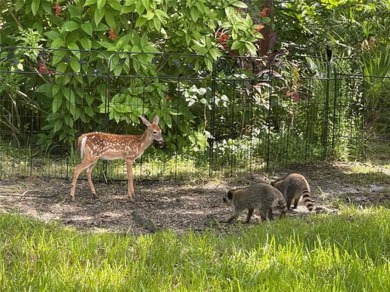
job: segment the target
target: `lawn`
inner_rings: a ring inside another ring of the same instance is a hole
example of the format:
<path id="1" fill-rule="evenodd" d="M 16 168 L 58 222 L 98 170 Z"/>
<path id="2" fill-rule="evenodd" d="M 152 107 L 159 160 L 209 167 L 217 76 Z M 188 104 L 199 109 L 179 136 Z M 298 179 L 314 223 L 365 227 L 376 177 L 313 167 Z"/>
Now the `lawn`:
<path id="1" fill-rule="evenodd" d="M 4 214 L 0 216 L 0 291 L 317 291 L 387 291 L 390 286 L 390 210 L 382 207 L 372 207 L 364 208 L 343 206 L 338 215 L 313 214 L 302 218 L 297 217 L 247 225 L 241 224 L 221 227 L 217 233 L 212 229 L 201 232 L 189 231 L 181 234 L 168 230 L 137 236 L 125 233 L 102 233 L 82 232 L 55 222 L 45 223 L 15 214 Z"/>

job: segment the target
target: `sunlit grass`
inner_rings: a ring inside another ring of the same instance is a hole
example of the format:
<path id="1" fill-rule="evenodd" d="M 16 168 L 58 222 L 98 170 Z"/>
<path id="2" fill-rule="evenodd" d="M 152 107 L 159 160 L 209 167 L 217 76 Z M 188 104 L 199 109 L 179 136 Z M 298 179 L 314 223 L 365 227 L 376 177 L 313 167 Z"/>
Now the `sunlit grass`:
<path id="1" fill-rule="evenodd" d="M 367 155 L 367 161 L 373 164 L 374 165 L 379 165 L 384 168 L 390 171 L 390 142 L 387 140 L 379 140 L 377 141 L 371 141 L 367 150 L 366 157 Z"/>
<path id="2" fill-rule="evenodd" d="M 170 231 L 162 231 L 155 234 L 135 237 L 129 234 L 93 233 L 82 233 L 55 223 L 46 224 L 16 215 L 0 215 L 0 291 L 90 291 L 94 290 L 103 291 L 256 291 L 346 291 L 386 291 L 390 285 L 390 244 L 390 210 L 385 208 L 374 208 L 360 209 L 352 207 L 344 207 L 340 215 L 314 215 L 303 218 L 291 218 L 256 224 L 226 226 L 217 230 L 211 229 L 202 233 L 188 232 L 180 235 Z"/>
<path id="3" fill-rule="evenodd" d="M 344 182 L 347 183 L 359 185 L 378 184 L 390 184 L 390 172 L 381 166 L 375 165 L 369 162 L 363 163 L 358 163 L 350 163 L 340 166 L 340 170 L 341 170 L 344 175 L 345 173 Z"/>
<path id="4" fill-rule="evenodd" d="M 263 171 L 268 167 L 273 168 L 296 163 L 302 164 L 304 162 L 311 163 L 318 162 L 320 152 L 314 155 L 317 159 L 311 160 L 315 157 L 302 158 L 308 153 L 289 152 L 285 149 L 286 145 L 282 144 L 271 148 L 270 162 L 268 166 L 265 160 L 266 154 L 247 151 L 243 155 L 240 151 L 224 153 L 213 158 L 215 162 L 211 163 L 208 151 L 190 154 L 178 153 L 167 153 L 162 150 L 150 149 L 140 158 L 135 161 L 133 169 L 135 179 L 145 180 L 164 179 L 203 179 L 211 176 L 230 176 Z M 13 147 L 0 141 L 0 178 L 9 178 L 22 176 L 68 178 L 72 176 L 73 168 L 81 161 L 78 152 L 70 154 L 65 152 L 52 155 L 44 151 Z M 386 179 L 390 178 L 390 144 L 372 140 L 367 148 L 366 160 L 359 163 L 352 163 L 342 171 L 346 174 L 355 174 L 350 178 L 355 180 L 350 182 L 361 182 L 361 175 L 369 180 L 371 175 L 374 180 Z M 93 173 L 94 179 L 127 179 L 126 166 L 123 160 L 105 162 L 99 161 Z M 368 180 L 364 179 L 363 184 Z"/>

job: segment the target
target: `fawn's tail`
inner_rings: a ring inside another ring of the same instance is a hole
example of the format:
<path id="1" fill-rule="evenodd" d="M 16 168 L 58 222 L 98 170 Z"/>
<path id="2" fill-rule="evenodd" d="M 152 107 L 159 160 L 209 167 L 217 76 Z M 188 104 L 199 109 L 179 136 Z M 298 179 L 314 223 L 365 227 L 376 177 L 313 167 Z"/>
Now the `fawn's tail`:
<path id="1" fill-rule="evenodd" d="M 83 135 L 79 137 L 78 142 L 78 147 L 80 151 L 81 160 L 82 158 L 83 160 L 83 156 L 86 143 L 87 139 L 87 138 L 88 137 Z"/>

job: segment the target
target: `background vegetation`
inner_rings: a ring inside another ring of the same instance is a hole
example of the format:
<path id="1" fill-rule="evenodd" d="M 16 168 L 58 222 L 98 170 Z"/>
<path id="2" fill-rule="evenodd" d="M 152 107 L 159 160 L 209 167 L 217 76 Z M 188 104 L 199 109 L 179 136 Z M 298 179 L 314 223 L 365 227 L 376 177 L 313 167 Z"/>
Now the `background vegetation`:
<path id="1" fill-rule="evenodd" d="M 18 0 L 1 2 L 0 31 L 1 49 L 0 54 L 1 86 L 0 120 L 2 141 L 16 141 L 20 145 L 39 145 L 41 150 L 73 153 L 74 141 L 81 132 L 96 130 L 130 133 L 139 132 L 138 115 L 160 116 L 170 156 L 180 153 L 184 158 L 197 157 L 200 162 L 211 152 L 217 165 L 252 157 L 256 164 L 263 166 L 271 161 L 303 161 L 321 158 L 361 158 L 367 136 L 388 135 L 389 107 L 388 99 L 390 63 L 388 21 L 389 4 L 387 0 L 375 1 L 240 1 L 236 0 L 224 1 L 135 1 L 97 0 L 51 1 Z M 237 163 L 235 169 L 243 167 Z"/>

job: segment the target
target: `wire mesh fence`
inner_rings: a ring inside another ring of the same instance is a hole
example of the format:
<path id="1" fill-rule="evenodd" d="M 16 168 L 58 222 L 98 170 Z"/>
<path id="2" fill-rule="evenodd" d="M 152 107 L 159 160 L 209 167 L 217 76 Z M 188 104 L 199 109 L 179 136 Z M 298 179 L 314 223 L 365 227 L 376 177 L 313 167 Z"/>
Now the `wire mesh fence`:
<path id="1" fill-rule="evenodd" d="M 164 151 L 150 147 L 135 164 L 134 173 L 138 179 L 152 179 L 202 177 L 206 175 L 232 175 L 273 169 L 295 163 L 304 163 L 341 157 L 359 159 L 364 155 L 366 138 L 367 110 L 363 84 L 366 77 L 357 68 L 353 60 L 304 58 L 288 62 L 281 55 L 271 58 L 223 57 L 213 63 L 212 70 L 198 64 L 205 64 L 204 56 L 188 56 L 176 54 L 136 54 L 120 52 L 108 55 L 101 52 L 23 48 L 1 48 L 0 53 L 0 163 L 0 177 L 35 176 L 70 178 L 73 168 L 79 161 L 75 142 L 80 134 L 90 131 L 104 131 L 126 134 L 139 134 L 143 131 L 137 117 L 147 114 L 151 120 L 155 114 L 161 116 L 161 124 L 168 147 Z M 98 163 L 94 176 L 109 179 L 122 179 L 126 173 L 124 162 Z M 123 68 L 137 68 L 137 75 L 131 70 L 125 74 Z M 56 72 L 48 65 L 53 63 L 57 64 Z M 154 72 L 148 76 L 139 72 Z M 35 60 L 30 55 L 38 56 Z"/>

